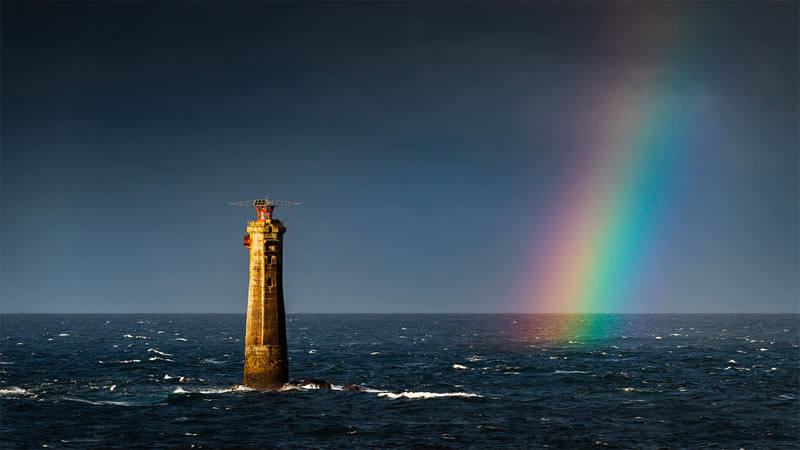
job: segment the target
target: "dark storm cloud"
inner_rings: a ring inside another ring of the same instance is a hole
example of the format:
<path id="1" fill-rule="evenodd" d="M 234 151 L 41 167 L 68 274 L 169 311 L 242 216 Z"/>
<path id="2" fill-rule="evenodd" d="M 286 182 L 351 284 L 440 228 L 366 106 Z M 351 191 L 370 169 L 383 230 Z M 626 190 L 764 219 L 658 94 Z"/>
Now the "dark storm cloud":
<path id="1" fill-rule="evenodd" d="M 224 204 L 269 192 L 306 205 L 277 212 L 288 221 L 286 287 L 290 311 L 493 311 L 513 308 L 504 298 L 539 217 L 547 213 L 557 181 L 569 175 L 570 156 L 581 152 L 575 143 L 591 129 L 591 118 L 602 113 L 603 86 L 610 80 L 632 80 L 670 64 L 692 73 L 673 90 L 702 98 L 707 145 L 695 156 L 699 182 L 686 221 L 695 227 L 665 265 L 682 285 L 665 288 L 664 299 L 648 304 L 646 311 L 785 311 L 797 308 L 797 4 L 788 3 L 432 3 L 326 4 L 238 3 L 4 3 L 2 18 L 3 311 L 244 311 L 247 255 L 237 242 L 250 213 Z M 672 55 L 664 55 L 661 30 L 677 22 L 687 24 L 675 35 L 686 40 Z"/>

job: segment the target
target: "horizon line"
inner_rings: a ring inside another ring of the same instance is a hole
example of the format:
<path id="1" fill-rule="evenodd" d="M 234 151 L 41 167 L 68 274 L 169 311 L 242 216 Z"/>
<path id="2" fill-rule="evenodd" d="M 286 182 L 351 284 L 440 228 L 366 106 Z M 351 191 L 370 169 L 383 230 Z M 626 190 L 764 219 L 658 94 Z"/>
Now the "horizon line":
<path id="1" fill-rule="evenodd" d="M 505 315 L 512 314 L 531 315 L 535 314 L 542 315 L 653 315 L 680 314 L 688 315 L 697 314 L 796 314 L 800 314 L 800 311 L 779 311 L 757 312 L 744 312 L 740 311 L 728 312 L 498 312 L 493 312 L 288 312 L 285 314 L 327 314 L 331 315 L 340 314 L 360 314 L 383 315 L 437 315 L 454 314 L 477 315 Z M 5 314 L 83 314 L 114 314 L 125 315 L 148 314 L 190 314 L 194 315 L 213 314 L 233 314 L 246 315 L 246 312 L 28 312 L 22 311 L 6 312 L 0 311 L 0 315 Z"/>

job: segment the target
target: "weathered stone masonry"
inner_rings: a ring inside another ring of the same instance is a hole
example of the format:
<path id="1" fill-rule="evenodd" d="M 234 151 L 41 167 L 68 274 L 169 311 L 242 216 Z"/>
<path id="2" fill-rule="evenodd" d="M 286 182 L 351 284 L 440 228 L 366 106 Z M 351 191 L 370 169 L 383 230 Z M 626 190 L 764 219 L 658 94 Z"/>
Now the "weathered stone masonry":
<path id="1" fill-rule="evenodd" d="M 245 236 L 244 245 L 250 249 L 250 279 L 249 283 L 245 349 L 244 385 L 256 389 L 274 389 L 282 387 L 288 380 L 288 362 L 282 277 L 283 235 L 286 230 L 284 224 L 276 219 L 270 218 L 266 220 L 250 221 L 247 228 L 249 236 Z"/>

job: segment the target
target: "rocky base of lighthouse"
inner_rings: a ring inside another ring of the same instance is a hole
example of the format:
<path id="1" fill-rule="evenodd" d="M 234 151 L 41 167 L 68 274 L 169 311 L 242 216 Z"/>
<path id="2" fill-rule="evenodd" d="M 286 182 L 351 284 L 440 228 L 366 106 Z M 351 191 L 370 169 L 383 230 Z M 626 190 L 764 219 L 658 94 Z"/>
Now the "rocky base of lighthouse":
<path id="1" fill-rule="evenodd" d="M 277 345 L 265 345 L 261 346 L 246 346 L 245 353 L 245 364 L 243 385 L 258 390 L 262 390 L 281 389 L 288 380 L 288 357 L 283 346 Z"/>

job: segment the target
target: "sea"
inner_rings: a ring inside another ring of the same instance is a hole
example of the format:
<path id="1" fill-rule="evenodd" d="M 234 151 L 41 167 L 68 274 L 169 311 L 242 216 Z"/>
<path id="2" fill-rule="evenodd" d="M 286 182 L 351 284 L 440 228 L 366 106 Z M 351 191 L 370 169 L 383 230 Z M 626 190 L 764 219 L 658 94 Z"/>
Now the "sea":
<path id="1" fill-rule="evenodd" d="M 333 385 L 332 390 L 291 384 L 279 391 L 256 391 L 241 387 L 244 358 L 245 315 L 237 314 L 1 314 L 0 319 L 0 448 L 126 448 L 130 447 L 239 448 L 375 448 L 379 447 L 490 448 L 800 448 L 800 314 L 630 314 L 588 315 L 510 314 L 289 314 L 287 320 L 291 380 L 324 379 Z M 363 391 L 343 390 L 342 385 L 363 386 Z"/>

